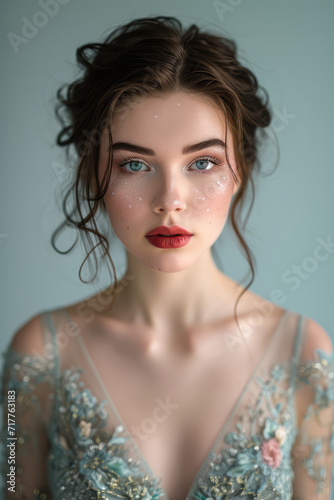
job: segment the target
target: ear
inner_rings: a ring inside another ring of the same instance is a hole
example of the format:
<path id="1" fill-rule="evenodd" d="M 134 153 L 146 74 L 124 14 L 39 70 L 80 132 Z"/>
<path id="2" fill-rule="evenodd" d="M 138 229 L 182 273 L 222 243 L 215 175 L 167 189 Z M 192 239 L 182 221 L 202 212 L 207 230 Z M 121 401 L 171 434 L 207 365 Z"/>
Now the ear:
<path id="1" fill-rule="evenodd" d="M 240 187 L 238 183 L 234 181 L 233 195 L 232 196 L 238 191 L 239 187 Z"/>
<path id="2" fill-rule="evenodd" d="M 234 182 L 233 195 L 239 190 L 241 184 L 241 180 L 239 172 L 236 167 L 234 172 L 236 176 L 237 180 L 234 180 L 234 177 L 233 180 Z"/>

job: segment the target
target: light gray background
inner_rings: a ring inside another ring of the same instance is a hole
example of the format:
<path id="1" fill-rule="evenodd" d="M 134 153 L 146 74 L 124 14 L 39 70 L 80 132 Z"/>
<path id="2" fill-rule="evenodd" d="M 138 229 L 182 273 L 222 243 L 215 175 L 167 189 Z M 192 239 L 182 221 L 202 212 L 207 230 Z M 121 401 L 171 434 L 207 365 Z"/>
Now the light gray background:
<path id="1" fill-rule="evenodd" d="M 2 143 L 0 248 L 1 256 L 1 313 L 2 321 L 1 350 L 6 345 L 16 329 L 36 313 L 70 303 L 95 293 L 96 285 L 83 285 L 78 278 L 78 271 L 85 255 L 82 245 L 69 255 L 59 255 L 51 248 L 50 237 L 57 224 L 63 219 L 59 209 L 61 198 L 60 182 L 64 177 L 66 167 L 64 150 L 54 145 L 56 134 L 60 128 L 53 114 L 56 91 L 61 83 L 70 81 L 78 74 L 74 66 L 76 48 L 82 44 L 101 40 L 113 27 L 137 17 L 148 15 L 174 15 L 187 25 L 193 21 L 237 40 L 243 62 L 248 63 L 270 95 L 275 117 L 273 124 L 280 144 L 281 159 L 278 168 L 271 176 L 258 178 L 255 204 L 248 226 L 247 241 L 257 258 L 257 273 L 251 289 L 270 300 L 273 289 L 280 288 L 285 296 L 284 307 L 316 319 L 333 337 L 334 251 L 327 251 L 326 261 L 313 256 L 320 238 L 334 240 L 333 216 L 334 212 L 333 125 L 334 105 L 332 83 L 334 79 L 333 60 L 333 2 L 246 0 L 231 0 L 224 2 L 229 8 L 219 17 L 213 0 L 151 1 L 63 0 L 56 15 L 48 18 L 45 26 L 38 28 L 36 35 L 14 48 L 8 37 L 9 32 L 22 36 L 25 20 L 44 22 L 36 13 L 44 10 L 37 1 L 16 0 L 3 6 L 2 27 L 2 102 L 1 139 Z M 226 273 L 239 281 L 249 268 L 240 252 L 235 250 L 236 240 L 226 227 L 219 253 Z M 294 266 L 302 266 L 304 275 L 295 289 L 284 278 L 285 274 L 292 276 Z M 122 245 L 111 250 L 121 274 L 125 264 Z M 64 250 L 76 235 L 69 231 L 65 239 L 58 242 Z M 263 161 L 264 170 L 269 171 L 275 163 L 268 153 Z M 107 286 L 109 276 L 104 269 L 100 276 L 99 286 Z"/>
<path id="2" fill-rule="evenodd" d="M 280 145 L 281 162 L 273 175 L 259 178 L 255 203 L 248 227 L 247 240 L 256 256 L 257 272 L 252 288 L 257 293 L 273 301 L 272 291 L 278 287 L 284 294 L 284 307 L 305 314 L 319 322 L 330 334 L 334 335 L 334 321 L 332 313 L 334 290 L 334 249 L 320 253 L 328 257 L 321 262 L 315 253 L 319 238 L 334 240 L 333 220 L 334 208 L 333 188 L 334 178 L 332 145 L 334 104 L 332 86 L 334 78 L 333 61 L 333 2 L 290 1 L 228 0 L 219 16 L 213 0 L 167 2 L 147 0 L 118 2 L 103 0 L 63 0 L 56 15 L 47 17 L 45 26 L 37 28 L 36 34 L 14 48 L 8 33 L 24 36 L 26 20 L 38 24 L 45 22 L 38 12 L 45 12 L 37 1 L 16 0 L 3 7 L 1 43 L 3 75 L 2 111 L 1 222 L 0 226 L 2 323 L 1 349 L 6 344 L 17 327 L 41 310 L 67 304 L 95 293 L 96 285 L 83 285 L 77 275 L 85 254 L 82 246 L 69 255 L 59 255 L 50 246 L 50 235 L 62 218 L 60 211 L 61 184 L 67 168 L 63 149 L 54 145 L 56 134 L 60 129 L 53 113 L 56 91 L 61 83 L 70 81 L 78 74 L 74 66 L 76 48 L 82 44 L 100 40 L 111 28 L 137 17 L 149 15 L 174 15 L 187 25 L 194 22 L 238 41 L 242 59 L 254 71 L 260 82 L 269 92 L 275 117 L 273 123 Z M 224 271 L 238 281 L 244 276 L 248 267 L 240 252 L 235 252 L 236 241 L 229 229 L 225 228 L 219 252 Z M 285 280 L 284 275 L 293 276 L 293 265 L 303 267 L 303 275 L 297 287 Z M 124 271 L 123 247 L 119 244 L 113 252 L 120 273 Z M 274 157 L 267 153 L 263 161 L 264 170 L 269 171 L 274 165 Z M 108 275 L 104 269 L 100 277 L 99 286 L 108 286 Z M 70 230 L 62 245 L 63 250 L 75 237 Z"/>
<path id="3" fill-rule="evenodd" d="M 318 321 L 333 338 L 334 252 L 331 248 L 322 262 L 314 254 L 321 238 L 334 240 L 333 216 L 334 212 L 333 125 L 334 108 L 333 89 L 333 38 L 334 1 L 313 1 L 225 0 L 225 12 L 219 15 L 212 0 L 140 0 L 113 1 L 109 0 L 63 0 L 56 15 L 42 18 L 37 12 L 44 12 L 39 1 L 15 0 L 2 5 L 1 27 L 2 37 L 1 149 L 2 153 L 1 174 L 0 250 L 1 254 L 1 310 L 2 326 L 0 350 L 4 350 L 15 331 L 30 318 L 43 310 L 69 304 L 97 292 L 97 285 L 83 285 L 78 278 L 78 270 L 85 256 L 82 245 L 69 255 L 58 255 L 49 244 L 52 231 L 63 218 L 59 210 L 61 197 L 60 184 L 66 172 L 64 151 L 54 145 L 56 134 L 60 129 L 53 113 L 56 91 L 61 83 L 69 82 L 78 74 L 73 65 L 76 48 L 84 43 L 99 41 L 117 25 L 145 15 L 174 15 L 187 25 L 193 22 L 236 40 L 243 60 L 255 73 L 260 83 L 268 90 L 275 113 L 274 125 L 280 145 L 281 160 L 273 176 L 260 178 L 256 185 L 256 200 L 248 226 L 247 241 L 256 256 L 256 277 L 251 289 L 271 301 L 273 289 L 280 288 L 285 296 L 284 307 L 304 314 Z M 219 253 L 226 273 L 238 281 L 244 276 L 248 267 L 240 252 L 235 250 L 236 240 L 226 227 Z M 27 20 L 41 25 L 35 34 L 14 49 L 8 36 L 10 32 L 20 36 Z M 294 266 L 302 266 L 304 275 L 296 289 L 283 278 L 287 274 L 292 276 Z M 111 249 L 120 275 L 123 271 L 125 263 L 121 244 Z M 105 269 L 100 276 L 99 287 L 107 286 L 109 276 Z M 274 164 L 268 154 L 263 167 L 268 171 Z M 69 232 L 62 248 L 66 248 L 76 235 Z"/>

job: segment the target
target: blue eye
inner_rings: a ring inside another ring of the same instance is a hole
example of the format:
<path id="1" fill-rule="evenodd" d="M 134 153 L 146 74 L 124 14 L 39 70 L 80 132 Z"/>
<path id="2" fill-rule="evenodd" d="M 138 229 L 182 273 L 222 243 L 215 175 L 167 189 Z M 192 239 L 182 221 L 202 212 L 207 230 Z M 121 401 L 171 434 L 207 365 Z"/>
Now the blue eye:
<path id="1" fill-rule="evenodd" d="M 223 162 L 214 157 L 202 157 L 195 160 L 191 165 L 196 165 L 194 164 L 202 163 L 202 165 L 198 165 L 198 169 L 194 169 L 190 168 L 188 169 L 197 174 L 201 174 L 201 172 L 208 173 L 212 172 L 216 170 L 218 165 L 221 165 Z M 141 169 L 141 165 L 146 165 L 144 162 L 138 159 L 130 157 L 125 157 L 117 164 L 121 169 L 122 173 L 129 173 L 131 174 L 137 172 L 143 172 L 146 171 Z M 204 162 L 208 163 L 212 163 L 215 165 L 208 169 Z M 132 164 L 129 169 L 122 168 L 126 165 Z"/>
<path id="2" fill-rule="evenodd" d="M 202 161 L 202 164 L 206 162 L 212 163 L 216 163 L 211 159 L 211 160 L 208 158 L 203 158 L 205 159 L 201 159 L 195 160 L 195 162 L 193 164 L 201 163 Z M 207 166 L 203 165 L 203 166 L 199 166 L 199 170 L 204 170 L 202 171 L 208 170 L 212 170 L 205 167 Z"/>
<path id="3" fill-rule="evenodd" d="M 130 167 L 131 170 L 122 169 L 129 173 L 134 172 L 141 171 L 140 169 L 142 164 L 144 163 L 139 160 L 138 160 L 130 158 L 125 158 L 119 163 L 116 164 L 120 167 L 124 167 L 122 166 L 133 164 L 131 168 L 131 165 Z"/>

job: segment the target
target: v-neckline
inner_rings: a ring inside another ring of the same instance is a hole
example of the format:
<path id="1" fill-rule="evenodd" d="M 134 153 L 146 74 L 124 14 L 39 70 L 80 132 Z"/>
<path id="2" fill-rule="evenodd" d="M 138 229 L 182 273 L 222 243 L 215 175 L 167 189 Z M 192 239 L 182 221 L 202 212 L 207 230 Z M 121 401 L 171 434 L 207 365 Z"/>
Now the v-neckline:
<path id="1" fill-rule="evenodd" d="M 212 452 L 236 412 L 243 397 L 253 379 L 262 363 L 263 360 L 284 318 L 286 317 L 288 310 L 285 309 L 274 329 L 272 336 L 261 357 L 247 381 L 232 408 L 226 420 L 201 464 L 193 480 L 184 500 L 190 500 L 190 496 L 196 483 L 201 471 L 206 465 L 208 461 L 212 456 Z M 166 500 L 171 500 L 165 489 L 160 485 L 162 478 L 155 474 L 145 458 L 142 452 L 133 438 L 111 398 L 89 353 L 80 331 L 77 337 L 82 350 L 100 386 L 112 410 L 118 419 L 120 424 L 123 428 L 128 436 L 131 443 L 136 449 L 141 461 L 143 462 L 152 479 L 158 481 L 158 485 Z M 65 307 L 60 309 L 70 321 L 75 323 Z"/>

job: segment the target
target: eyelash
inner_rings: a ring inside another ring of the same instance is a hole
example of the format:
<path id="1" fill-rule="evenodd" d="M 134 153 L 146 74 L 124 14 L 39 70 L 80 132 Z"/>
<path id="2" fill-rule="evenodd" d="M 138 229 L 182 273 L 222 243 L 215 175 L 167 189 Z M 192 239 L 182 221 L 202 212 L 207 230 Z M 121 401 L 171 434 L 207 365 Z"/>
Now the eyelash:
<path id="1" fill-rule="evenodd" d="M 207 160 L 213 163 L 214 165 L 212 168 L 204 170 L 194 170 L 193 172 L 196 174 L 207 174 L 215 171 L 219 169 L 219 166 L 223 164 L 223 161 L 220 160 L 215 157 L 209 156 L 205 156 L 197 158 L 192 162 L 195 163 L 201 160 Z M 134 161 L 142 163 L 146 165 L 147 166 L 145 162 L 144 161 L 133 157 L 128 156 L 121 158 L 120 162 L 116 162 L 117 166 L 120 167 L 122 173 L 133 175 L 131 174 L 142 173 L 141 171 L 129 171 L 122 168 L 123 166 L 132 161 Z"/>

